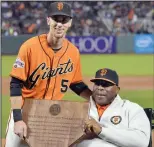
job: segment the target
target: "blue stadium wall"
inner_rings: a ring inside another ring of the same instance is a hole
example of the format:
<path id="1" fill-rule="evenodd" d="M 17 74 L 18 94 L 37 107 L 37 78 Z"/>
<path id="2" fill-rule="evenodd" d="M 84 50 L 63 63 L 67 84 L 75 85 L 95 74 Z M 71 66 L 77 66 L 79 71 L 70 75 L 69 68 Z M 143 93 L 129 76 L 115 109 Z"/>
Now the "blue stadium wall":
<path id="1" fill-rule="evenodd" d="M 144 34 L 140 35 L 136 35 L 122 36 L 97 36 L 99 37 L 90 36 L 82 37 L 84 36 L 77 37 L 73 37 L 67 36 L 68 40 L 69 40 L 76 45 L 79 49 L 81 54 L 106 54 L 125 53 L 136 53 L 143 54 L 141 53 L 149 54 L 154 53 L 154 35 Z M 23 35 L 14 37 L 10 36 L 6 36 L 1 38 L 1 54 L 4 55 L 16 55 L 22 43 L 28 39 L 34 36 L 35 35 Z"/>

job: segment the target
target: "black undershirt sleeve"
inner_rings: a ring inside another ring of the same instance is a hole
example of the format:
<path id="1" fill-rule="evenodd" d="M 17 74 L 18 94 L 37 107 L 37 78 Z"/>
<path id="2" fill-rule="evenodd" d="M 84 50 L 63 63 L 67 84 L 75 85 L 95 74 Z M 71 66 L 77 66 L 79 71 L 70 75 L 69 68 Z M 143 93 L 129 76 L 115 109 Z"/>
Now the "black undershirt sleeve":
<path id="1" fill-rule="evenodd" d="M 10 95 L 11 97 L 20 96 L 22 95 L 22 91 L 21 93 L 22 89 L 21 91 L 23 85 L 23 81 L 20 80 L 16 78 L 12 77 L 11 79 L 10 86 Z M 22 114 L 21 109 L 13 109 L 13 114 L 14 122 L 16 122 L 22 120 Z"/>
<path id="2" fill-rule="evenodd" d="M 12 77 L 11 79 L 10 86 L 10 96 L 21 96 L 22 95 L 21 90 L 23 81 L 20 80 L 16 78 Z"/>
<path id="3" fill-rule="evenodd" d="M 79 82 L 81 83 L 74 83 L 70 85 L 70 89 L 73 91 L 78 95 L 80 95 L 84 90 L 88 89 L 88 86 L 83 82 Z"/>

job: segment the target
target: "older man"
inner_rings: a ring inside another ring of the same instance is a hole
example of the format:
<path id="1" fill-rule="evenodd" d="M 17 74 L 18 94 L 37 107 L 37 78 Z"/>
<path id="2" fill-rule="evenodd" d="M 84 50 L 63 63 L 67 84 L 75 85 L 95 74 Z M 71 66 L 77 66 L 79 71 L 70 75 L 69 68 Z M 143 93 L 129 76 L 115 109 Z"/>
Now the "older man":
<path id="1" fill-rule="evenodd" d="M 150 136 L 150 123 L 142 107 L 135 103 L 131 102 L 128 100 L 122 100 L 118 93 L 120 89 L 119 84 L 118 76 L 116 71 L 106 68 L 97 71 L 94 79 L 90 79 L 94 84 L 93 89 L 93 93 L 90 99 L 91 106 L 90 111 L 90 118 L 85 121 L 85 132 L 89 135 L 96 136 L 91 139 L 84 140 L 77 145 L 77 147 L 148 147 Z"/>

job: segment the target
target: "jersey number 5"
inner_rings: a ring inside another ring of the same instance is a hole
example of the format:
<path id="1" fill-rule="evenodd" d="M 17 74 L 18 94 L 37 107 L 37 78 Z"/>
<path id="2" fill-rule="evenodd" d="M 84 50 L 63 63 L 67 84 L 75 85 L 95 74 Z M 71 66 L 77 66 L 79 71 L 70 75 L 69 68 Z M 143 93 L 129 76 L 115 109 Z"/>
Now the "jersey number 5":
<path id="1" fill-rule="evenodd" d="M 61 84 L 61 92 L 66 92 L 68 88 L 68 84 L 67 86 L 68 82 L 68 80 L 62 79 Z"/>

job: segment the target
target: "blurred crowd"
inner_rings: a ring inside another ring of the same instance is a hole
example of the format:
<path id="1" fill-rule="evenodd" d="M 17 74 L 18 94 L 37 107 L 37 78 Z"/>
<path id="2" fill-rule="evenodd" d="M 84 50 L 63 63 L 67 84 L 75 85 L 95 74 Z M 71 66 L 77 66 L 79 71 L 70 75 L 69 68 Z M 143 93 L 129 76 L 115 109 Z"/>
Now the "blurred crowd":
<path id="1" fill-rule="evenodd" d="M 139 1 L 130 2 L 98 1 L 88 1 L 84 2 L 80 1 L 74 2 L 68 2 L 72 6 L 73 12 L 73 24 L 71 28 L 68 33 L 68 35 L 73 36 L 87 36 L 91 35 L 95 36 L 106 35 L 127 35 L 137 33 L 145 33 L 149 34 L 154 33 L 154 1 L 143 1 L 137 2 Z M 2 24 L 1 29 L 2 35 L 7 36 L 17 36 L 21 34 L 36 34 L 47 33 L 49 29 L 46 22 L 46 18 L 50 13 L 50 6 L 51 2 L 47 1 L 42 2 L 42 1 L 38 2 L 34 1 L 24 1 L 20 2 L 14 1 L 6 1 L 1 3 L 1 16 Z"/>

